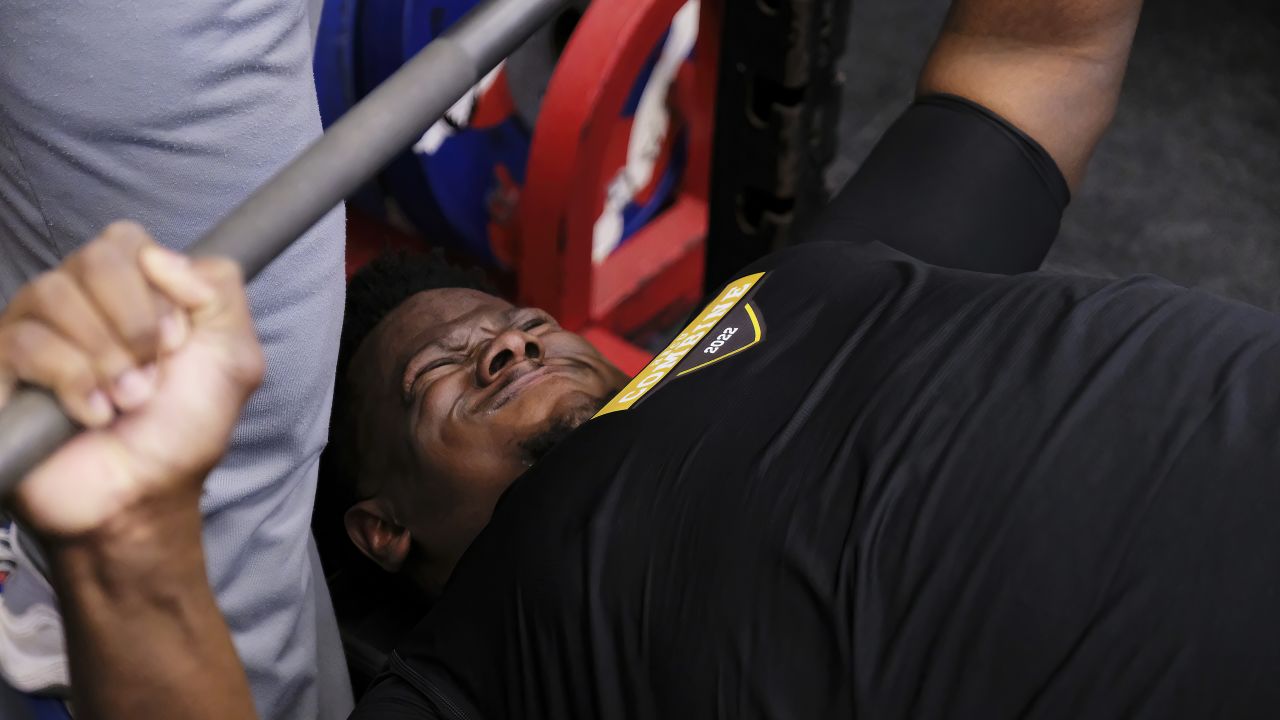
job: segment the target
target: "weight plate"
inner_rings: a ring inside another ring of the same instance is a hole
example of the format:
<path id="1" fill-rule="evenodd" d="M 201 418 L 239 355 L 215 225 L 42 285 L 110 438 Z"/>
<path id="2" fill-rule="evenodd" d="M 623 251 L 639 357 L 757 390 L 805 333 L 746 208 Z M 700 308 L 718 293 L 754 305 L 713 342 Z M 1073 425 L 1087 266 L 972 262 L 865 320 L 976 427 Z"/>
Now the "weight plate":
<path id="1" fill-rule="evenodd" d="M 412 154 L 398 156 L 381 175 L 385 189 L 413 225 L 433 244 L 459 249 L 488 265 L 509 266 L 519 225 L 516 209 L 524 183 L 534 126 L 543 112 L 542 101 L 567 38 L 588 1 L 578 0 L 487 76 L 417 143 Z M 611 252 L 657 214 L 668 202 L 677 188 L 685 151 L 680 125 L 665 108 L 671 85 L 690 49 L 672 44 L 689 38 L 687 31 L 666 34 L 638 75 L 619 80 L 629 87 L 629 99 L 612 125 L 607 165 L 614 201 L 602 216 L 600 253 Z M 479 0 L 330 0 L 321 21 L 328 61 L 317 60 L 318 71 L 325 64 L 327 116 L 334 118 L 356 98 L 368 93 L 477 4 Z M 576 42 L 617 42 L 617 37 L 573 37 Z"/>
<path id="2" fill-rule="evenodd" d="M 436 35 L 476 4 L 474 0 L 448 0 L 430 2 L 398 0 L 353 0 L 359 4 L 357 15 L 360 30 L 355 55 L 357 59 L 356 86 L 361 95 L 369 93 L 394 73 L 412 53 L 406 54 L 407 43 L 415 37 L 414 32 L 427 31 Z M 448 220 L 432 192 L 427 178 L 415 154 L 406 152 L 396 156 L 380 175 L 382 187 L 413 227 L 432 245 L 461 249 L 465 245 Z M 426 23 L 424 28 L 416 29 L 410 24 L 411 19 Z"/>
<path id="3" fill-rule="evenodd" d="M 354 60 L 356 0 L 328 0 L 324 3 L 317 35 L 313 67 L 315 76 L 318 102 L 324 127 L 329 127 L 358 100 L 353 67 Z"/>
<path id="4" fill-rule="evenodd" d="M 524 179 L 524 164 L 528 153 L 529 133 L 515 116 L 502 71 L 492 73 L 449 112 L 448 117 L 429 130 L 412 153 L 399 156 L 383 175 L 388 192 L 417 229 L 432 243 L 461 250 L 486 264 L 502 265 L 502 249 L 495 249 L 490 226 L 502 215 L 489 209 L 508 197 L 513 183 L 517 189 Z M 366 92 L 381 83 L 404 63 L 475 6 L 478 0 L 364 0 L 362 10 L 361 84 Z"/>
<path id="5" fill-rule="evenodd" d="M 702 53 L 694 49 L 705 11 L 697 0 L 604 0 L 591 4 L 561 60 L 546 94 L 535 133 L 521 212 L 519 287 L 522 301 L 552 309 L 566 327 L 581 328 L 593 322 L 618 323 L 631 328 L 688 291 L 701 264 L 700 248 L 705 235 L 705 202 L 718 37 L 708 32 Z M 711 28 L 718 27 L 718 2 L 705 10 Z M 610 255 L 629 237 L 625 264 Z"/>
<path id="6" fill-rule="evenodd" d="M 313 65 L 318 104 L 323 125 L 328 128 L 350 109 L 362 96 L 359 90 L 355 71 L 358 40 L 356 32 L 358 0 L 327 0 L 323 6 L 317 34 Z M 381 194 L 374 183 L 367 183 L 349 198 L 348 202 L 377 217 L 382 217 L 385 211 Z"/>
<path id="7" fill-rule="evenodd" d="M 619 122 L 608 142 L 604 166 L 608 180 L 604 205 L 593 227 L 592 256 L 597 264 L 606 258 L 665 207 L 675 193 L 682 170 L 686 143 L 679 110 L 672 107 L 672 90 L 679 74 L 689 61 L 694 51 L 699 29 L 700 2 L 691 0 L 676 13 L 670 27 L 644 64 L 622 108 Z"/>

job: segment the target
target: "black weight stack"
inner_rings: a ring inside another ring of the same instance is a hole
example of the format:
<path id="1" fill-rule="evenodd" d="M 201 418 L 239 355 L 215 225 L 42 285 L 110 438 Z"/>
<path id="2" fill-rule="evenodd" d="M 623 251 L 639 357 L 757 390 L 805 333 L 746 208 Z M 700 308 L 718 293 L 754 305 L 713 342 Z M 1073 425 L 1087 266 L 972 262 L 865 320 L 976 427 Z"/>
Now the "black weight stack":
<path id="1" fill-rule="evenodd" d="M 845 54 L 852 0 L 725 0 L 710 201 L 710 217 L 706 272 L 707 289 L 718 287 L 744 265 L 788 243 L 793 226 L 810 217 L 830 199 L 824 174 L 836 156 L 842 84 L 839 60 Z"/>

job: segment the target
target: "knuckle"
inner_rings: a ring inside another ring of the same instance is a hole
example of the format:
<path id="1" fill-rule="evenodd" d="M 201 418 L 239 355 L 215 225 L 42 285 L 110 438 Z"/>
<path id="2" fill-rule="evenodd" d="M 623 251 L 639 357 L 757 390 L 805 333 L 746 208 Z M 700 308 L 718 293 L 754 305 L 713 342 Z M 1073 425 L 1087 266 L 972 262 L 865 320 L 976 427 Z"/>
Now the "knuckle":
<path id="1" fill-rule="evenodd" d="M 22 287 L 14 296 L 8 306 L 5 310 L 3 316 L 9 322 L 24 315 L 30 310 L 27 310 L 39 304 L 35 297 L 37 292 L 35 281 L 32 281 Z"/>
<path id="2" fill-rule="evenodd" d="M 124 259 L 118 246 L 112 243 L 107 235 L 86 245 L 78 254 L 79 264 L 87 270 L 100 272 L 105 269 L 118 267 L 124 263 Z"/>
<path id="3" fill-rule="evenodd" d="M 130 246 L 136 246 L 141 241 L 149 241 L 150 237 L 144 228 L 137 222 L 130 220 L 117 220 L 108 225 L 102 234 L 102 238 L 108 242 Z"/>
<path id="4" fill-rule="evenodd" d="M 95 333 L 85 339 L 84 348 L 92 357 L 92 363 L 104 378 L 112 379 L 135 365 L 127 350 L 121 347 L 114 338 L 105 333 Z"/>
<path id="5" fill-rule="evenodd" d="M 87 392 L 96 386 L 97 380 L 90 361 L 84 353 L 75 351 L 58 341 L 44 326 L 31 322 L 23 322 L 8 328 L 0 337 L 0 345 L 10 364 L 22 375 L 36 381 L 46 383 L 61 389 L 79 392 Z"/>
<path id="6" fill-rule="evenodd" d="M 145 357 L 139 359 L 150 359 L 150 356 L 154 351 L 158 342 L 158 330 L 155 324 L 134 320 L 119 328 L 119 332 L 127 345 L 136 353 Z"/>
<path id="7" fill-rule="evenodd" d="M 73 283 L 69 277 L 60 271 L 50 271 L 41 274 L 30 283 L 27 288 L 29 301 L 35 307 L 55 307 L 65 302 L 68 295 L 73 289 Z"/>
<path id="8" fill-rule="evenodd" d="M 24 360 L 37 353 L 43 348 L 45 335 L 37 325 L 31 322 L 20 322 L 8 327 L 3 336 L 3 344 L 6 355 L 15 360 Z"/>
<path id="9" fill-rule="evenodd" d="M 56 372 L 56 382 L 62 388 L 71 392 L 87 394 L 97 386 L 97 378 L 87 358 L 79 354 L 70 354 L 59 366 Z"/>
<path id="10" fill-rule="evenodd" d="M 103 350 L 94 354 L 98 369 L 105 378 L 112 379 L 134 366 L 134 362 L 128 353 L 117 347 L 114 343 L 107 341 Z"/>
<path id="11" fill-rule="evenodd" d="M 78 340 L 86 350 L 103 359 L 108 359 L 117 354 L 116 343 L 104 328 L 95 325 L 85 328 L 79 335 Z"/>

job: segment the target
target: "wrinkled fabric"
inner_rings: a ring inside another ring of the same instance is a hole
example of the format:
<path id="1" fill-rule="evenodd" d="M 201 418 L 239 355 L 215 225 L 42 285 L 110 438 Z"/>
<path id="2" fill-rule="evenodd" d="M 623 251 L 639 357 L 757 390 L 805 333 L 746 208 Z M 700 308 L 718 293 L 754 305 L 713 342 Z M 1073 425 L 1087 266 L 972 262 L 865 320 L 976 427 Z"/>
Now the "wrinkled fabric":
<path id="1" fill-rule="evenodd" d="M 0 4 L 0 303 L 6 302 L 31 276 L 55 266 L 116 218 L 139 220 L 162 244 L 186 248 L 321 133 L 311 68 L 311 0 L 203 0 L 192 2 L 9 0 Z M 205 550 L 210 579 L 246 670 L 263 719 L 344 717 L 352 702 L 342 653 L 318 654 L 316 646 L 337 647 L 337 633 L 322 578 L 312 571 L 309 524 L 319 453 L 325 441 L 343 302 L 343 216 L 336 211 L 282 255 L 248 288 L 255 322 L 267 356 L 266 382 L 248 403 L 225 460 L 208 480 L 203 501 Z"/>
<path id="2" fill-rule="evenodd" d="M 1280 394 L 1280 320 L 1263 311 L 1149 278 L 1109 281 L 1036 273 L 1010 277 L 937 269 L 876 246 L 820 243 L 785 251 L 746 271 L 766 273 L 750 301 L 765 324 L 765 338 L 753 348 L 663 385 L 632 408 L 592 420 L 514 484 L 462 562 L 438 604 L 397 652 L 397 664 L 370 701 L 411 694 L 431 701 L 436 715 L 360 714 L 356 717 L 589 718 L 1205 718 L 1273 718 L 1280 712 L 1280 522 Z"/>

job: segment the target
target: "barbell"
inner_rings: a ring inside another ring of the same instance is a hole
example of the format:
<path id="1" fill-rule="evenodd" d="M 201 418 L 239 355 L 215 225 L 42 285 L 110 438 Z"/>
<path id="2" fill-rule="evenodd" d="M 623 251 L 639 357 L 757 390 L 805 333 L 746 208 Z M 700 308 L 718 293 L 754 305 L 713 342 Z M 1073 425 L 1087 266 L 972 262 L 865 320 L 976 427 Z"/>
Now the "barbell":
<path id="1" fill-rule="evenodd" d="M 193 257 L 220 256 L 236 261 L 249 281 L 294 241 L 373 176 L 398 153 L 411 146 L 484 76 L 556 15 L 571 0 L 487 0 L 426 47 L 332 126 L 326 133 L 245 200 L 188 250 Z M 54 395 L 42 389 L 22 387 L 0 413 L 0 499 L 8 496 L 27 473 L 81 430 L 62 410 Z"/>

